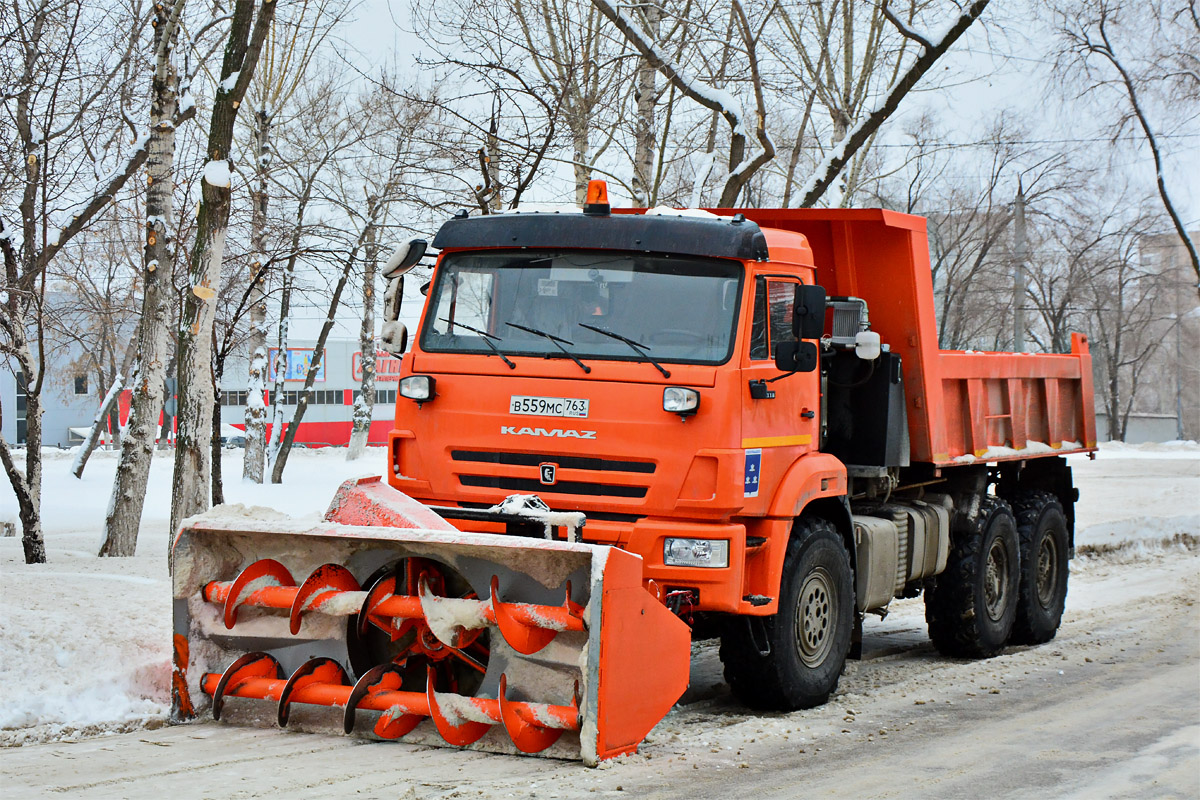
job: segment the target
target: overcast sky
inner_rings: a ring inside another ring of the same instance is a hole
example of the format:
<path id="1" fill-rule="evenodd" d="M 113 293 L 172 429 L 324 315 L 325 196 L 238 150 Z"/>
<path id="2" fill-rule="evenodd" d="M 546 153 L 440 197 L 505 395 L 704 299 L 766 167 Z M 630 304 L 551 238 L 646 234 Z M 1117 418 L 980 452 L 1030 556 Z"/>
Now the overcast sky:
<path id="1" fill-rule="evenodd" d="M 906 99 L 880 139 L 881 146 L 895 146 L 906 116 L 918 114 L 924 105 L 937 111 L 956 142 L 968 145 L 981 140 L 1000 109 L 1011 109 L 1032 126 L 1030 139 L 1048 155 L 1061 152 L 1069 158 L 1095 160 L 1096 147 L 1106 148 L 1105 120 L 1094 119 L 1081 103 L 1064 103 L 1060 97 L 1077 93 L 1053 83 L 1050 71 L 1054 38 L 1046 23 L 1039 23 L 1026 0 L 998 0 L 988 7 L 986 27 L 976 24 L 955 44 L 952 55 L 927 75 L 918 88 L 927 89 Z M 421 48 L 420 39 L 406 31 L 408 2 L 363 0 L 344 31 L 349 49 L 358 50 L 357 62 L 367 69 L 393 58 L 413 71 L 414 80 L 422 76 L 413 54 Z M 1160 123 L 1159 135 L 1166 162 L 1167 187 L 1191 230 L 1200 228 L 1200 114 L 1195 114 L 1174 129 Z M 1140 130 L 1125 133 L 1140 144 L 1120 150 L 1115 164 L 1133 171 L 1149 190 L 1153 191 L 1153 162 L 1148 148 L 1141 143 Z M 944 179 L 978 173 L 974 148 L 966 146 Z M 534 202 L 567 202 L 571 197 L 541 196 L 529 197 Z M 942 88 L 928 92 L 934 82 Z"/>

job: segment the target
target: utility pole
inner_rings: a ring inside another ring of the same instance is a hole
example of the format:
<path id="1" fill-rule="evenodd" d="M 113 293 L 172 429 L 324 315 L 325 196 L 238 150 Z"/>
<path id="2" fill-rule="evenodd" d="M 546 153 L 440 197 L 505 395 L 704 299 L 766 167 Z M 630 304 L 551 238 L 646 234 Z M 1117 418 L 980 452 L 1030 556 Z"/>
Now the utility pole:
<path id="1" fill-rule="evenodd" d="M 1027 256 L 1027 248 L 1025 214 L 1025 199 L 1022 182 L 1019 178 L 1017 194 L 1014 205 L 1014 231 L 1015 241 L 1014 246 L 1015 266 L 1013 296 L 1013 352 L 1025 352 L 1025 331 L 1023 307 L 1026 288 L 1026 279 L 1025 272 Z"/>

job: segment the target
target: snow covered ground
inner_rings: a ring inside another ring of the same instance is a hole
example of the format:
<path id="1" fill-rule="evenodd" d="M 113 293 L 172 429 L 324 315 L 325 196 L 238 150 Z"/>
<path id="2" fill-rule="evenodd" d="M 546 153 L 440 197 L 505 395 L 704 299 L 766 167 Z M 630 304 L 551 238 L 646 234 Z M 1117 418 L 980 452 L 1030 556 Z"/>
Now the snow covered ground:
<path id="1" fill-rule="evenodd" d="M 71 453 L 48 452 L 43 490 L 48 564 L 24 566 L 19 538 L 0 539 L 0 729 L 0 746 L 76 740 L 162 726 L 169 702 L 170 593 L 167 566 L 170 460 L 158 457 L 154 462 L 137 556 L 127 559 L 97 559 L 96 554 L 117 454 L 97 452 L 81 482 L 68 475 Z M 1200 534 L 1200 447 L 1191 442 L 1140 446 L 1104 445 L 1097 459 L 1071 458 L 1080 492 L 1077 541 L 1083 557 L 1076 560 L 1067 617 L 1086 620 L 1089 609 L 1114 606 L 1122 594 L 1153 593 L 1156 582 L 1195 588 L 1200 567 L 1195 538 Z M 291 456 L 284 486 L 259 486 L 241 482 L 241 450 L 225 452 L 226 495 L 229 502 L 271 507 L 295 516 L 319 516 L 341 480 L 380 471 L 386 455 L 377 448 L 352 465 L 344 462 L 344 449 L 297 451 Z M 669 755 L 704 723 L 706 703 L 724 695 L 715 646 L 696 644 L 689 712 L 672 713 L 649 738 L 646 752 Z M 801 720 L 786 715 L 769 718 L 736 715 L 736 725 L 726 721 L 702 731 L 713 752 L 732 758 L 767 733 L 799 737 Z M 927 648 L 920 600 L 899 602 L 885 622 L 868 622 L 868 649 L 885 656 L 890 648 Z M 847 721 L 854 718 L 856 676 L 870 676 L 870 686 L 887 685 L 887 659 L 850 665 L 840 699 Z M 935 679 L 907 677 L 894 694 L 900 696 L 935 702 Z M 953 665 L 971 679 L 1002 686 L 991 662 Z M 0 520 L 16 518 L 15 502 L 7 485 L 0 489 Z M 1036 647 L 1020 658 L 1041 659 Z M 934 661 L 922 657 L 922 673 Z"/>
<path id="2" fill-rule="evenodd" d="M 97 559 L 118 453 L 113 451 L 94 452 L 81 481 L 69 474 L 73 452 L 47 449 L 44 471 L 43 508 L 48 564 L 24 565 L 16 503 L 6 480 L 0 488 L 0 520 L 16 523 L 17 537 L 0 539 L 0 715 L 0 746 L 100 734 L 162 724 L 169 706 L 170 664 L 170 583 L 167 565 L 172 459 L 159 456 L 153 460 L 136 556 L 128 559 Z M 225 450 L 223 461 L 227 502 L 272 507 L 293 516 L 319 518 L 342 480 L 379 472 L 386 461 L 385 448 L 370 448 L 358 462 L 346 463 L 344 449 L 293 450 L 281 485 L 258 485 L 240 480 L 243 450 Z"/>

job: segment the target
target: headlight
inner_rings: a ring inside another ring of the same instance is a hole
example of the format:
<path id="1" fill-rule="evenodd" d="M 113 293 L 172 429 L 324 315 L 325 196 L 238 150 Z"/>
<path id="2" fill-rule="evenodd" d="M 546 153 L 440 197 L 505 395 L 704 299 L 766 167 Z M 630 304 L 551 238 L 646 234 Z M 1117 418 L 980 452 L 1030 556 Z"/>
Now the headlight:
<path id="1" fill-rule="evenodd" d="M 679 387 L 668 387 L 664 390 L 663 399 L 663 409 L 668 412 L 684 415 L 696 414 L 700 400 L 699 392 L 691 388 Z"/>
<path id="2" fill-rule="evenodd" d="M 724 568 L 729 566 L 729 541 L 685 538 L 667 538 L 664 542 L 664 565 L 671 566 Z"/>
<path id="3" fill-rule="evenodd" d="M 433 377 L 421 375 L 414 375 L 403 378 L 399 384 L 399 392 L 401 396 L 415 401 L 419 403 L 432 400 L 435 395 L 436 382 Z"/>

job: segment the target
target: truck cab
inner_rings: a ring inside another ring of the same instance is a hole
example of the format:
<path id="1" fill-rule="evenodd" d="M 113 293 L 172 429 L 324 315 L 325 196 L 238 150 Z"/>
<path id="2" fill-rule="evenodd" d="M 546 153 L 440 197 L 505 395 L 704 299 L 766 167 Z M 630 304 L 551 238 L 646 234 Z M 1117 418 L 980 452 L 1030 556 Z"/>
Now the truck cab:
<path id="1" fill-rule="evenodd" d="M 812 252 L 802 234 L 762 228 L 741 216 L 533 214 L 457 218 L 444 225 L 435 242 L 441 253 L 412 350 L 404 358 L 401 395 L 414 383 L 430 386 L 428 397 L 398 399 L 389 480 L 394 487 L 427 504 L 487 508 L 514 494 L 536 494 L 553 509 L 585 512 L 584 541 L 614 545 L 641 555 L 648 587 L 693 610 L 753 614 L 773 613 L 778 602 L 769 577 L 778 572 L 799 494 L 810 500 L 845 496 L 846 470 L 834 457 L 820 453 L 819 372 L 782 373 L 774 362 L 780 343 L 795 342 L 792 325 L 797 287 L 816 283 Z"/>

